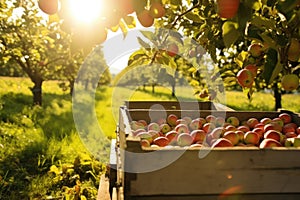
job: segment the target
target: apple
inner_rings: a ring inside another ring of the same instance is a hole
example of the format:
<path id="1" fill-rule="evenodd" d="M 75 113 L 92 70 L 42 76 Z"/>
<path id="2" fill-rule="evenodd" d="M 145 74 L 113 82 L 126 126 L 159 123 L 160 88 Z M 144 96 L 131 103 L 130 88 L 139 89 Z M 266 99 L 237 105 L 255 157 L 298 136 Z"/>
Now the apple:
<path id="1" fill-rule="evenodd" d="M 257 118 L 251 117 L 253 118 L 249 118 L 246 122 L 247 126 L 251 129 L 253 129 L 259 122 Z"/>
<path id="2" fill-rule="evenodd" d="M 259 57 L 263 54 L 264 50 L 262 44 L 258 43 L 255 43 L 251 44 L 248 48 L 248 52 L 249 52 L 251 56 L 255 57 Z"/>
<path id="3" fill-rule="evenodd" d="M 118 6 L 121 13 L 121 14 L 125 16 L 130 14 L 134 12 L 133 4 L 133 0 L 129 0 L 125 1 L 118 1 L 119 6 L 118 4 Z"/>
<path id="4" fill-rule="evenodd" d="M 205 131 L 201 130 L 194 130 L 189 134 L 191 135 L 193 139 L 193 143 L 203 143 L 204 139 L 205 140 L 207 133 L 206 135 Z"/>
<path id="5" fill-rule="evenodd" d="M 159 136 L 161 137 L 158 137 L 153 140 L 153 144 L 154 144 L 160 147 L 164 147 L 168 145 L 169 144 L 169 140 L 164 136 Z"/>
<path id="6" fill-rule="evenodd" d="M 148 132 L 152 137 L 154 139 L 160 136 L 164 136 L 159 132 L 154 130 L 148 130 Z"/>
<path id="7" fill-rule="evenodd" d="M 190 148 L 199 148 L 203 147 L 203 145 L 199 143 L 195 143 L 191 145 L 190 144 Z"/>
<path id="8" fill-rule="evenodd" d="M 243 131 L 245 133 L 251 130 L 250 129 L 247 125 L 241 125 L 237 127 L 237 130 Z"/>
<path id="9" fill-rule="evenodd" d="M 188 146 L 192 144 L 193 143 L 193 139 L 191 135 L 187 133 L 180 133 L 177 138 L 177 144 L 182 147 L 184 146 Z"/>
<path id="10" fill-rule="evenodd" d="M 183 116 L 185 117 L 181 118 L 187 122 L 187 124 L 190 124 L 192 120 L 192 118 L 187 116 Z"/>
<path id="11" fill-rule="evenodd" d="M 131 133 L 133 133 L 133 136 L 135 136 L 139 133 L 141 132 L 145 132 L 146 130 L 141 128 L 136 130 L 135 130 Z"/>
<path id="12" fill-rule="evenodd" d="M 247 69 L 241 69 L 237 74 L 237 82 L 244 88 L 248 88 L 252 87 L 252 85 L 254 81 L 254 77 L 251 71 Z"/>
<path id="13" fill-rule="evenodd" d="M 45 13 L 49 15 L 53 15 L 53 14 L 57 13 L 58 9 L 59 11 L 60 4 L 59 0 L 39 0 L 38 3 L 39 8 Z"/>
<path id="14" fill-rule="evenodd" d="M 267 132 L 269 130 L 276 130 L 280 132 L 282 131 L 283 127 L 281 127 L 278 123 L 274 122 L 272 122 L 270 123 L 265 125 L 264 127 L 264 131 Z"/>
<path id="15" fill-rule="evenodd" d="M 258 133 L 258 135 L 261 137 L 259 138 L 263 138 L 264 133 L 265 133 L 263 128 L 257 127 L 253 129 L 252 130 L 252 131 Z"/>
<path id="16" fill-rule="evenodd" d="M 216 117 L 213 115 L 207 115 L 205 118 L 206 122 L 212 123 L 216 123 Z"/>
<path id="17" fill-rule="evenodd" d="M 295 62 L 297 62 L 299 60 L 300 54 L 300 43 L 298 39 L 294 38 L 292 38 L 290 42 L 290 44 L 288 48 L 288 60 Z"/>
<path id="18" fill-rule="evenodd" d="M 168 139 L 170 143 L 171 144 L 175 144 L 177 140 L 178 133 L 176 131 L 172 130 L 165 134 L 165 137 L 168 138 Z"/>
<path id="19" fill-rule="evenodd" d="M 232 18 L 236 15 L 239 7 L 240 1 L 241 0 L 216 0 L 217 6 L 217 11 L 218 15 L 222 18 L 228 18 L 226 19 Z"/>
<path id="20" fill-rule="evenodd" d="M 282 144 L 279 142 L 273 139 L 267 138 L 268 139 L 263 139 L 259 146 L 259 148 L 267 148 L 278 147 L 282 147 Z"/>
<path id="21" fill-rule="evenodd" d="M 296 132 L 299 136 L 300 134 L 300 127 L 297 127 Z"/>
<path id="22" fill-rule="evenodd" d="M 284 146 L 287 147 L 292 147 L 293 145 L 293 138 L 286 138 L 284 141 Z"/>
<path id="23" fill-rule="evenodd" d="M 292 120 L 292 116 L 290 114 L 286 113 L 281 113 L 281 115 L 280 113 L 278 117 L 284 122 L 284 124 L 290 123 Z"/>
<path id="24" fill-rule="evenodd" d="M 232 131 L 226 131 L 223 135 L 222 137 L 227 139 L 230 140 L 233 145 L 237 145 L 239 143 L 240 139 L 240 137 L 236 132 Z"/>
<path id="25" fill-rule="evenodd" d="M 189 125 L 190 129 L 193 130 L 201 129 L 203 125 L 203 122 L 198 119 L 193 119 Z"/>
<path id="26" fill-rule="evenodd" d="M 149 10 L 145 9 L 141 11 L 142 12 L 137 13 L 137 18 L 141 25 L 145 27 L 151 27 L 153 25 L 154 21 L 154 19 Z"/>
<path id="27" fill-rule="evenodd" d="M 138 130 L 139 129 L 145 129 L 145 127 L 143 126 L 144 125 L 136 121 L 131 121 L 130 124 L 131 129 L 134 131 Z"/>
<path id="28" fill-rule="evenodd" d="M 299 77 L 295 74 L 287 74 L 283 76 L 281 80 L 281 84 L 283 89 L 287 91 L 291 91 L 297 89 L 299 85 Z"/>
<path id="29" fill-rule="evenodd" d="M 168 115 L 166 120 L 168 124 L 172 127 L 175 127 L 177 125 L 176 122 L 178 119 L 177 115 L 173 114 L 170 114 Z"/>
<path id="30" fill-rule="evenodd" d="M 216 127 L 218 128 L 214 128 L 209 134 L 213 137 L 211 138 L 217 139 L 221 137 L 225 131 L 223 127 Z"/>
<path id="31" fill-rule="evenodd" d="M 226 126 L 225 129 L 227 131 L 233 131 L 237 130 L 237 127 L 234 126 L 230 124 Z"/>
<path id="32" fill-rule="evenodd" d="M 288 132 L 286 133 L 285 134 L 286 138 L 293 138 L 297 137 L 297 134 L 294 132 Z"/>
<path id="33" fill-rule="evenodd" d="M 255 65 L 249 65 L 251 64 L 247 65 L 247 66 L 243 68 L 246 69 L 252 72 L 253 77 L 255 78 L 257 75 L 258 67 Z"/>
<path id="34" fill-rule="evenodd" d="M 296 147 L 300 147 L 300 138 L 298 137 L 294 138 L 293 139 L 293 146 Z"/>
<path id="35" fill-rule="evenodd" d="M 167 54 L 172 57 L 176 56 L 178 54 L 179 50 L 178 46 L 176 45 L 178 44 L 172 43 L 168 45 L 167 48 Z"/>
<path id="36" fill-rule="evenodd" d="M 230 140 L 229 140 L 225 138 L 218 138 L 220 139 L 215 139 L 217 140 L 213 142 L 212 147 L 212 148 L 219 147 L 233 147 L 233 145 Z"/>
<path id="37" fill-rule="evenodd" d="M 274 123 L 272 122 L 279 124 L 279 126 L 283 127 L 284 126 L 284 122 L 281 118 L 277 117 L 275 118 L 273 118 L 271 123 Z"/>
<path id="38" fill-rule="evenodd" d="M 298 128 L 297 124 L 296 124 L 292 122 L 291 123 L 285 124 L 284 127 L 292 127 L 296 130 Z"/>
<path id="39" fill-rule="evenodd" d="M 187 125 L 183 124 L 178 124 L 174 129 L 178 134 L 183 133 L 189 133 L 189 129 Z"/>
<path id="40" fill-rule="evenodd" d="M 159 124 L 155 122 L 150 122 L 152 123 L 148 124 L 147 128 L 148 132 L 149 130 L 153 130 L 159 132 L 160 130 L 160 125 Z"/>
<path id="41" fill-rule="evenodd" d="M 251 131 L 249 131 L 245 133 L 244 136 L 244 140 L 245 144 L 249 144 L 258 145 L 260 140 L 260 138 L 258 134 L 258 133 Z"/>
<path id="42" fill-rule="evenodd" d="M 239 141 L 242 142 L 244 141 L 244 132 L 239 130 L 236 130 L 235 132 L 239 137 Z"/>
<path id="43" fill-rule="evenodd" d="M 141 124 L 146 128 L 148 125 L 146 121 L 147 120 L 138 120 L 137 122 Z"/>
<path id="44" fill-rule="evenodd" d="M 148 140 L 150 144 L 154 141 L 153 140 L 152 135 L 147 132 L 141 132 L 137 134 L 136 137 L 138 137 L 142 140 Z"/>
<path id="45" fill-rule="evenodd" d="M 219 117 L 221 116 L 217 117 L 216 118 L 216 126 L 219 127 L 224 125 L 225 121 L 224 117 Z"/>
<path id="46" fill-rule="evenodd" d="M 209 133 L 216 128 L 215 124 L 207 122 L 208 123 L 206 123 L 202 126 L 202 130 L 203 130 L 207 133 Z"/>
<path id="47" fill-rule="evenodd" d="M 263 118 L 259 121 L 265 125 L 271 122 L 273 120 L 267 117 Z"/>
<path id="48" fill-rule="evenodd" d="M 187 124 L 189 124 L 186 120 L 182 119 L 178 119 L 177 121 L 176 119 L 176 125 L 181 124 L 189 125 Z"/>
<path id="49" fill-rule="evenodd" d="M 281 133 L 281 132 L 274 130 L 268 130 L 268 131 L 264 133 L 264 139 L 270 138 L 275 140 L 279 142 L 281 142 L 283 137 Z"/>
<path id="50" fill-rule="evenodd" d="M 166 12 L 164 6 L 159 2 L 153 2 L 150 7 L 150 13 L 152 17 L 156 18 L 160 18 L 164 16 Z"/>
<path id="51" fill-rule="evenodd" d="M 296 133 L 296 131 L 294 127 L 289 125 L 284 125 L 282 129 L 282 132 L 285 134 L 289 132 L 293 132 Z"/>
<path id="52" fill-rule="evenodd" d="M 165 123 L 166 124 L 161 124 L 160 127 L 160 132 L 164 134 L 165 134 L 170 131 L 171 131 L 171 126 L 170 128 L 169 124 Z"/>
<path id="53" fill-rule="evenodd" d="M 152 144 L 148 141 L 150 140 L 145 139 L 141 139 L 140 141 L 140 145 L 143 147 L 150 147 L 151 145 Z"/>
<path id="54" fill-rule="evenodd" d="M 188 54 L 190 58 L 194 58 L 196 55 L 196 50 L 192 49 L 190 50 L 189 50 Z"/>
<path id="55" fill-rule="evenodd" d="M 256 124 L 254 128 L 259 128 L 264 129 L 265 124 L 264 124 L 260 122 L 257 124 Z"/>
<path id="56" fill-rule="evenodd" d="M 240 122 L 238 118 L 234 116 L 230 116 L 232 117 L 228 117 L 226 120 L 226 122 L 227 122 L 236 127 L 238 126 Z"/>

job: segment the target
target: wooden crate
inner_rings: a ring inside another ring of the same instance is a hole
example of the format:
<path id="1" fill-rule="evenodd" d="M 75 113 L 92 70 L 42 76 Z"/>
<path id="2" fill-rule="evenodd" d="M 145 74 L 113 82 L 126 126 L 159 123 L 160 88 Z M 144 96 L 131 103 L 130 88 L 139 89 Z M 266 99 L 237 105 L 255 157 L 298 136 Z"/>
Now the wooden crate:
<path id="1" fill-rule="evenodd" d="M 199 199 L 269 199 L 300 199 L 300 188 L 298 184 L 300 179 L 300 149 L 280 147 L 271 149 L 259 149 L 255 147 L 245 147 L 222 148 L 212 149 L 208 148 L 198 149 L 189 149 L 175 148 L 167 149 L 163 148 L 159 150 L 149 149 L 142 149 L 137 138 L 132 137 L 129 123 L 133 120 L 143 119 L 149 122 L 151 120 L 149 116 L 149 110 L 141 108 L 139 109 L 127 109 L 126 106 L 120 108 L 119 129 L 118 133 L 120 157 L 118 165 L 121 171 L 118 175 L 119 184 L 123 186 L 125 199 L 177 200 L 182 199 L 186 200 Z M 174 113 L 179 116 L 204 117 L 210 114 L 225 116 L 226 118 L 230 116 L 236 116 L 241 120 L 245 120 L 251 117 L 255 117 L 259 119 L 266 117 L 274 118 L 281 112 L 250 112 L 215 110 L 171 110 L 163 110 L 168 114 Z M 156 170 L 150 170 L 154 166 L 174 158 L 176 158 L 167 165 Z M 300 119 L 298 115 L 292 114 L 294 122 L 300 125 Z M 153 112 L 163 112 L 159 110 L 153 110 Z M 153 154 L 147 157 L 147 153 Z M 143 171 L 143 173 L 137 173 Z"/>

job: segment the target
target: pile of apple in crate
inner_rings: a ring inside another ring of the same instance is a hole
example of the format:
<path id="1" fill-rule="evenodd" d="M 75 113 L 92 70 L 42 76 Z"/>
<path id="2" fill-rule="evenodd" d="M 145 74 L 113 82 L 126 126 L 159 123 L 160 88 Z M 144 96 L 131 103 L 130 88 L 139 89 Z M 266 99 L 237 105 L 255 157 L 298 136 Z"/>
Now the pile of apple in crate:
<path id="1" fill-rule="evenodd" d="M 149 147 L 153 148 L 168 147 L 200 148 L 205 147 L 246 147 L 269 148 L 276 147 L 300 147 L 300 128 L 292 119 L 292 114 L 284 112 L 279 113 L 273 117 L 264 117 L 260 118 L 254 117 L 249 117 L 242 121 L 236 116 L 223 117 L 210 114 L 204 117 L 198 117 L 194 118 L 186 116 L 184 117 L 180 117 L 175 114 L 169 114 L 164 118 L 154 121 L 148 122 L 144 119 L 137 119 L 130 122 L 132 133 L 134 137 L 140 138 L 140 143 L 142 147 Z"/>

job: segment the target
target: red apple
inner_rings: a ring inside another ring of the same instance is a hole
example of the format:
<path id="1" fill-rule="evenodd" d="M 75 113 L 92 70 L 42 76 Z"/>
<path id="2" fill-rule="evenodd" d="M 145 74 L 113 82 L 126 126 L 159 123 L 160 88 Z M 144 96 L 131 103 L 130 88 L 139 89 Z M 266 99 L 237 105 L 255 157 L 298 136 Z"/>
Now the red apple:
<path id="1" fill-rule="evenodd" d="M 167 117 L 166 122 L 167 120 L 167 122 L 170 126 L 175 127 L 176 126 L 176 122 L 178 119 L 177 115 L 173 114 L 169 114 Z"/>
<path id="2" fill-rule="evenodd" d="M 281 84 L 283 89 L 287 91 L 292 91 L 298 88 L 299 84 L 299 77 L 295 74 L 287 74 L 283 76 L 281 80 Z"/>
<path id="3" fill-rule="evenodd" d="M 145 9 L 141 11 L 142 12 L 137 13 L 137 18 L 141 25 L 145 27 L 151 27 L 153 25 L 154 21 L 154 19 L 149 10 Z"/>
<path id="4" fill-rule="evenodd" d="M 241 125 L 237 127 L 237 130 L 243 131 L 245 133 L 251 130 L 250 129 L 247 125 Z"/>
<path id="5" fill-rule="evenodd" d="M 256 57 L 260 57 L 263 53 L 264 52 L 262 44 L 258 43 L 255 43 L 251 44 L 248 48 L 248 52 L 249 52 L 251 56 Z"/>
<path id="6" fill-rule="evenodd" d="M 218 138 L 220 139 L 215 139 L 217 140 L 213 142 L 212 147 L 212 148 L 219 147 L 233 147 L 233 145 L 230 140 L 229 140 L 225 138 Z"/>
<path id="7" fill-rule="evenodd" d="M 164 16 L 166 12 L 164 6 L 159 2 L 153 2 L 150 7 L 150 14 L 155 18 L 160 18 Z"/>
<path id="8" fill-rule="evenodd" d="M 265 125 L 264 127 L 264 131 L 267 132 L 269 130 L 276 130 L 280 132 L 281 132 L 283 127 L 282 127 L 277 123 L 272 122 L 270 123 Z"/>
<path id="9" fill-rule="evenodd" d="M 267 117 L 263 118 L 259 121 L 265 125 L 271 122 L 273 120 Z"/>
<path id="10" fill-rule="evenodd" d="M 216 1 L 217 5 L 217 11 L 218 15 L 222 18 L 233 18 L 237 13 L 239 7 L 240 1 L 241 0 L 218 0 Z"/>
<path id="11" fill-rule="evenodd" d="M 239 137 L 239 141 L 242 142 L 244 141 L 244 132 L 239 130 L 236 130 L 235 132 Z"/>
<path id="12" fill-rule="evenodd" d="M 201 121 L 197 118 L 198 119 L 193 119 L 189 125 L 190 129 L 193 130 L 201 129 L 203 125 L 203 122 Z"/>
<path id="13" fill-rule="evenodd" d="M 148 125 L 149 124 L 145 121 L 147 120 L 138 120 L 137 122 L 141 124 L 146 128 Z"/>
<path id="14" fill-rule="evenodd" d="M 164 147 L 168 145 L 169 144 L 169 140 L 165 137 L 163 136 L 159 136 L 161 137 L 158 137 L 153 140 L 153 144 L 154 144 L 160 147 Z"/>
<path id="15" fill-rule="evenodd" d="M 152 137 L 154 139 L 160 136 L 164 136 L 159 132 L 154 130 L 149 130 L 148 132 Z"/>
<path id="16" fill-rule="evenodd" d="M 253 118 L 249 118 L 246 122 L 247 126 L 251 129 L 253 129 L 259 122 L 257 118 L 251 117 Z"/>
<path id="17" fill-rule="evenodd" d="M 277 117 L 271 120 L 273 121 L 271 123 L 275 122 L 276 123 L 280 125 L 282 128 L 284 126 L 284 122 L 281 118 Z"/>
<path id="18" fill-rule="evenodd" d="M 214 128 L 209 134 L 213 137 L 211 138 L 217 139 L 221 137 L 225 131 L 223 127 L 216 127 L 218 128 Z"/>
<path id="19" fill-rule="evenodd" d="M 135 130 L 131 133 L 133 133 L 133 136 L 135 136 L 139 133 L 141 132 L 145 132 L 146 130 L 141 128 L 136 130 Z"/>
<path id="20" fill-rule="evenodd" d="M 202 127 L 202 129 L 207 133 L 209 133 L 216 128 L 215 124 L 214 123 L 210 123 L 209 122 L 205 123 Z"/>
<path id="21" fill-rule="evenodd" d="M 227 122 L 236 127 L 238 126 L 240 122 L 238 118 L 234 116 L 230 116 L 232 117 L 228 117 L 226 120 L 226 122 Z"/>
<path id="22" fill-rule="evenodd" d="M 266 139 L 262 139 L 264 140 L 260 143 L 259 148 L 267 148 L 278 147 L 282 147 L 282 144 L 279 142 L 273 139 L 268 138 Z"/>
<path id="23" fill-rule="evenodd" d="M 233 131 L 237 130 L 237 127 L 234 126 L 230 124 L 226 126 L 225 129 L 227 131 Z"/>
<path id="24" fill-rule="evenodd" d="M 190 124 L 192 120 L 192 118 L 187 116 L 186 116 L 182 118 L 184 120 L 188 123 L 186 124 Z"/>
<path id="25" fill-rule="evenodd" d="M 237 77 L 237 82 L 244 88 L 248 88 L 252 87 L 252 85 L 254 81 L 254 77 L 251 71 L 247 69 L 242 69 L 238 72 Z"/>
<path id="26" fill-rule="evenodd" d="M 240 139 L 240 137 L 236 132 L 232 131 L 226 131 L 223 135 L 222 137 L 227 139 L 230 140 L 233 145 L 237 145 L 239 143 Z"/>
<path id="27" fill-rule="evenodd" d="M 193 139 L 193 143 L 201 143 L 205 140 L 207 133 L 206 135 L 205 131 L 201 130 L 194 130 L 189 134 L 191 135 Z"/>
<path id="28" fill-rule="evenodd" d="M 279 131 L 273 130 L 268 130 L 268 131 L 264 133 L 264 137 L 265 139 L 270 138 L 275 140 L 279 142 L 283 141 L 282 140 L 282 136 L 283 137 L 281 133 Z"/>
<path id="29" fill-rule="evenodd" d="M 140 143 L 142 147 L 150 147 L 151 145 L 151 144 L 148 140 L 144 139 L 141 139 Z"/>
<path id="30" fill-rule="evenodd" d="M 224 117 L 219 117 L 221 116 L 217 117 L 216 118 L 216 126 L 218 126 L 219 127 L 224 125 L 225 121 Z"/>
<path id="31" fill-rule="evenodd" d="M 158 131 L 159 133 L 160 129 L 160 125 L 159 124 L 155 122 L 150 122 L 152 123 L 148 124 L 148 126 L 147 130 L 151 130 Z"/>
<path id="32" fill-rule="evenodd" d="M 249 131 L 245 133 L 244 136 L 244 140 L 245 144 L 249 144 L 258 145 L 260 140 L 260 139 L 259 135 L 255 132 L 251 131 Z"/>
<path id="33" fill-rule="evenodd" d="M 260 122 L 257 124 L 256 124 L 254 128 L 259 128 L 264 129 L 264 125 L 266 125 Z"/>
<path id="34" fill-rule="evenodd" d="M 177 138 L 178 134 L 176 131 L 172 130 L 173 131 L 170 131 L 164 135 L 166 136 L 164 137 L 168 138 L 168 139 L 170 143 L 171 144 L 175 144 L 177 142 Z"/>
<path id="35" fill-rule="evenodd" d="M 264 129 L 262 128 L 257 127 L 257 128 L 252 129 L 252 131 L 258 133 L 258 135 L 261 137 L 259 138 L 263 138 L 264 133 Z"/>
<path id="36" fill-rule="evenodd" d="M 294 127 L 289 125 L 285 124 L 282 129 L 282 132 L 285 134 L 289 132 L 293 132 L 296 133 L 296 131 Z"/>
<path id="37" fill-rule="evenodd" d="M 138 130 L 139 129 L 144 129 L 145 128 L 143 124 L 139 122 L 135 121 L 131 121 L 130 124 L 131 129 L 134 131 Z"/>
<path id="38" fill-rule="evenodd" d="M 286 138 L 292 138 L 297 137 L 297 134 L 294 132 L 288 132 L 286 133 L 285 134 Z"/>
<path id="39" fill-rule="evenodd" d="M 191 135 L 187 133 L 182 133 L 178 135 L 177 140 L 177 144 L 182 147 L 184 146 L 188 146 L 192 144 L 193 143 L 193 139 Z"/>
<path id="40" fill-rule="evenodd" d="M 253 77 L 255 78 L 257 75 L 258 67 L 255 65 L 250 65 L 252 64 L 248 65 L 245 67 L 243 68 L 246 69 L 252 72 Z"/>
<path id="41" fill-rule="evenodd" d="M 57 12 L 59 8 L 59 4 L 60 4 L 59 0 L 39 0 L 38 3 L 39 8 L 45 13 L 49 15 L 53 15 L 53 14 L 57 13 Z"/>
<path id="42" fill-rule="evenodd" d="M 176 125 L 180 124 L 184 124 L 188 125 L 189 124 L 186 120 L 182 119 L 178 119 L 176 122 Z"/>
<path id="43" fill-rule="evenodd" d="M 183 124 L 178 124 L 174 129 L 178 134 L 183 133 L 189 133 L 189 129 L 187 125 Z"/>
<path id="44" fill-rule="evenodd" d="M 217 122 L 216 121 L 216 117 L 213 115 L 207 115 L 205 118 L 206 122 L 213 123 Z"/>
<path id="45" fill-rule="evenodd" d="M 282 113 L 278 115 L 280 116 L 279 117 L 284 123 L 285 124 L 290 123 L 292 120 L 292 118 L 290 114 L 286 113 Z"/>

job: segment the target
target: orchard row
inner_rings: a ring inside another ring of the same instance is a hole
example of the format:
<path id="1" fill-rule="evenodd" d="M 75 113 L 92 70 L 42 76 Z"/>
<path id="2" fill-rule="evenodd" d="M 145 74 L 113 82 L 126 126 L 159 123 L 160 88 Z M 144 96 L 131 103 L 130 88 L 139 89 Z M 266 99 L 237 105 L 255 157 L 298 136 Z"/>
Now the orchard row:
<path id="1" fill-rule="evenodd" d="M 266 117 L 259 120 L 255 117 L 251 117 L 245 121 L 240 121 L 237 117 L 233 116 L 226 118 L 218 116 L 210 115 L 193 119 L 190 117 L 186 117 L 178 118 L 177 115 L 173 114 L 168 115 L 166 119 L 161 119 L 155 122 L 148 123 L 144 120 L 131 121 L 130 125 L 131 127 L 133 136 L 139 138 L 140 142 L 143 147 L 163 147 L 168 146 L 191 147 L 232 147 L 236 146 L 245 147 L 257 147 L 261 148 L 280 147 L 300 147 L 300 127 L 292 121 L 292 116 L 287 113 L 280 113 L 277 117 L 273 118 Z"/>

